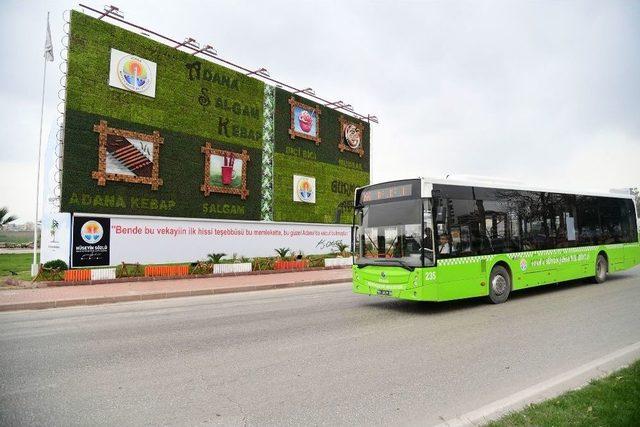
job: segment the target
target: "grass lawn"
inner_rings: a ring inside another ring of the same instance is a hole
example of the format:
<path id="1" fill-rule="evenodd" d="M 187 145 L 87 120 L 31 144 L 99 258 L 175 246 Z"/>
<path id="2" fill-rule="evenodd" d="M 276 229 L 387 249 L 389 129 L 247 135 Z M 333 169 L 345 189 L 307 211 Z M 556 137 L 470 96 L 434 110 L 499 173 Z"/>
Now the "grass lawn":
<path id="1" fill-rule="evenodd" d="M 491 427 L 514 426 L 560 426 L 564 425 L 581 426 L 640 426 L 640 360 L 629 366 L 605 378 L 593 381 L 583 388 L 569 392 L 550 400 L 529 406 L 522 410 L 508 415 L 486 425 Z"/>
<path id="2" fill-rule="evenodd" d="M 22 280 L 31 280 L 30 268 L 33 256 L 30 252 L 25 254 L 0 254 L 0 282 L 4 283 L 4 279 L 7 277 L 11 277 Z M 12 275 L 11 271 L 18 272 L 17 276 Z"/>

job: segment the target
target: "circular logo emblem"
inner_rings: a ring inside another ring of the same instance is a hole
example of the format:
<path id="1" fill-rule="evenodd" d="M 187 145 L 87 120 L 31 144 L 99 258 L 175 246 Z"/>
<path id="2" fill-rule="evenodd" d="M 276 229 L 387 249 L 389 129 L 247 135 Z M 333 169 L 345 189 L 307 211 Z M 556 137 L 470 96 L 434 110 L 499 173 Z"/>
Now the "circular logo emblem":
<path id="1" fill-rule="evenodd" d="M 118 73 L 119 79 L 123 86 L 130 90 L 137 92 L 144 92 L 151 85 L 151 80 L 148 68 L 140 58 L 131 55 L 127 55 L 120 60 L 118 66 Z"/>
<path id="2" fill-rule="evenodd" d="M 351 149 L 356 149 L 360 147 L 361 141 L 361 137 L 360 130 L 353 124 L 347 124 L 344 129 L 345 138 L 348 144 Z"/>
<path id="3" fill-rule="evenodd" d="M 99 222 L 91 220 L 83 224 L 81 231 L 81 236 L 84 241 L 89 244 L 93 244 L 98 243 L 101 239 L 103 235 L 103 228 Z"/>
<path id="4" fill-rule="evenodd" d="M 307 202 L 311 202 L 313 198 L 313 194 L 314 190 L 312 184 L 308 178 L 302 178 L 298 180 L 296 191 L 299 197 L 302 201 Z"/>
<path id="5" fill-rule="evenodd" d="M 527 267 L 527 263 L 526 259 L 522 258 L 520 262 L 520 267 L 522 271 L 526 271 Z"/>

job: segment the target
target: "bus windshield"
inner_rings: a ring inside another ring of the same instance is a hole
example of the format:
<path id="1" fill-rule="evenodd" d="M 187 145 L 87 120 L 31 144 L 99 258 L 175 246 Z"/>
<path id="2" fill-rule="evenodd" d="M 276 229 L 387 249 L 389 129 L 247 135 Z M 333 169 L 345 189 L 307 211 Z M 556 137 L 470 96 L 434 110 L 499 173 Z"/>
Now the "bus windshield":
<path id="1" fill-rule="evenodd" d="M 408 268 L 421 267 L 423 254 L 427 265 L 433 265 L 432 244 L 424 244 L 432 242 L 432 233 L 429 227 L 431 213 L 429 200 L 413 199 L 407 200 L 367 205 L 357 209 L 355 213 L 356 233 L 356 247 L 355 253 L 357 265 L 395 265 Z M 427 215 L 430 217 L 426 223 Z"/>

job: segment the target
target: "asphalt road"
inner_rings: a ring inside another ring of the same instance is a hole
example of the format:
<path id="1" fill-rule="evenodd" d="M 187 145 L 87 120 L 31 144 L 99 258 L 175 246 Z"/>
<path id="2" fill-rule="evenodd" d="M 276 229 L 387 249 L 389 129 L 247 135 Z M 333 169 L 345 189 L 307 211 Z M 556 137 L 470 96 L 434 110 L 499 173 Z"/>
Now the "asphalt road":
<path id="1" fill-rule="evenodd" d="M 640 341 L 640 267 L 629 272 L 614 274 L 604 286 L 579 283 L 552 286 L 514 294 L 508 303 L 494 306 L 477 299 L 443 304 L 405 302 L 351 294 L 348 284 L 238 294 L 0 314 L 0 425 L 176 425 L 215 424 L 229 425 L 356 424 L 434 424 L 487 404 L 621 348 Z"/>

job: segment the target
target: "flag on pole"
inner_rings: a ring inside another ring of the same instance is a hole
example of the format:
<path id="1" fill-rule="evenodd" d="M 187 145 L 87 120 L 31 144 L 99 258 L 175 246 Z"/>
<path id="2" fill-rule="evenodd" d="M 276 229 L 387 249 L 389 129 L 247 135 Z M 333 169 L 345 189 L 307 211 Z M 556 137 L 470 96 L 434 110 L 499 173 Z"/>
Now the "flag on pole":
<path id="1" fill-rule="evenodd" d="M 45 46 L 44 57 L 46 61 L 52 62 L 54 61 L 54 57 L 52 41 L 50 28 L 49 21 L 49 12 L 47 15 L 47 24 L 46 37 Z"/>

